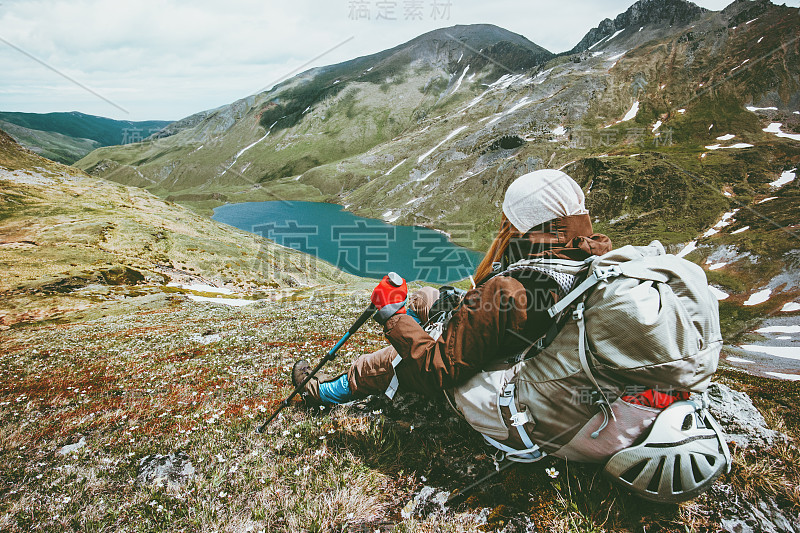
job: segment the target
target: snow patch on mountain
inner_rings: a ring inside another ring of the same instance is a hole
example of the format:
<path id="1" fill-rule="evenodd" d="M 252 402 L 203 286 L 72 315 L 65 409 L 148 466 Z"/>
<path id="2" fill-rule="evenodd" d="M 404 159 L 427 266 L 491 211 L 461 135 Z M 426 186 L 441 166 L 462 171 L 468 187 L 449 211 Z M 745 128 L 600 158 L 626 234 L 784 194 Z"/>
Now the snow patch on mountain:
<path id="1" fill-rule="evenodd" d="M 389 175 L 400 166 L 407 161 L 407 158 L 404 159 L 394 166 L 388 171 L 384 174 L 384 176 L 388 176 Z"/>
<path id="2" fill-rule="evenodd" d="M 775 378 L 785 380 L 796 381 L 800 380 L 800 374 L 790 374 L 775 372 L 765 372 L 765 374 L 769 375 Z"/>
<path id="3" fill-rule="evenodd" d="M 767 288 L 752 294 L 748 299 L 743 305 L 747 306 L 751 306 L 758 305 L 765 302 L 769 300 L 771 293 L 771 289 Z"/>
<path id="4" fill-rule="evenodd" d="M 796 175 L 797 167 L 795 169 L 783 172 L 779 178 L 768 184 L 773 188 L 777 189 L 791 182 L 795 179 Z"/>
<path id="5" fill-rule="evenodd" d="M 719 301 L 723 300 L 729 297 L 729 294 L 726 293 L 715 287 L 711 285 L 709 285 L 709 289 L 710 291 L 716 298 Z"/>
<path id="6" fill-rule="evenodd" d="M 754 345 L 741 345 L 740 348 L 750 352 L 760 353 L 788 359 L 800 360 L 800 351 L 795 347 L 778 347 Z"/>
<path id="7" fill-rule="evenodd" d="M 683 258 L 697 248 L 697 241 L 693 241 L 689 243 L 677 254 L 677 257 Z"/>
<path id="8" fill-rule="evenodd" d="M 459 133 L 464 130 L 468 126 L 461 126 L 455 130 L 450 133 L 447 137 L 435 146 L 430 150 L 418 158 L 418 163 L 420 163 L 446 142 L 454 137 Z"/>
<path id="9" fill-rule="evenodd" d="M 779 137 L 784 138 L 788 138 L 794 140 L 800 141 L 800 134 L 794 134 L 786 133 L 782 132 L 782 123 L 777 123 L 773 122 L 767 127 L 762 130 L 767 133 L 772 133 Z"/>
<path id="10" fill-rule="evenodd" d="M 727 146 L 723 146 L 720 144 L 716 144 L 704 147 L 709 150 L 726 149 L 740 149 L 753 147 L 754 145 L 747 143 L 737 143 L 732 145 Z"/>
<path id="11" fill-rule="evenodd" d="M 277 124 L 277 120 L 270 127 L 267 131 L 264 136 L 247 146 L 241 150 L 235 155 L 234 159 L 225 169 L 220 175 L 220 177 L 233 167 L 241 155 L 255 146 L 264 140 L 269 136 L 271 129 Z"/>
<path id="12" fill-rule="evenodd" d="M 466 75 L 471 65 L 467 65 L 463 71 L 461 75 L 457 81 L 453 89 L 450 94 L 452 94 L 456 92 L 459 88 L 465 75 Z"/>

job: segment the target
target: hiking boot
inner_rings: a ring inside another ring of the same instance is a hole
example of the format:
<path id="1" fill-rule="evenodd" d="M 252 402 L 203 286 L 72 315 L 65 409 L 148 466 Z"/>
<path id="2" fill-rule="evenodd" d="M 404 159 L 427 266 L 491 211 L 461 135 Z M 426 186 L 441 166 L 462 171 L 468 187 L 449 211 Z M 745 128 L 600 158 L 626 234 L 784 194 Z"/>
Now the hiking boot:
<path id="1" fill-rule="evenodd" d="M 319 384 L 331 380 L 332 377 L 319 371 L 315 376 L 311 378 L 301 390 L 300 395 L 304 402 L 308 406 L 318 406 L 323 405 L 320 395 Z M 301 359 L 294 364 L 292 371 L 292 384 L 296 387 L 306 379 L 313 369 L 307 360 Z"/>

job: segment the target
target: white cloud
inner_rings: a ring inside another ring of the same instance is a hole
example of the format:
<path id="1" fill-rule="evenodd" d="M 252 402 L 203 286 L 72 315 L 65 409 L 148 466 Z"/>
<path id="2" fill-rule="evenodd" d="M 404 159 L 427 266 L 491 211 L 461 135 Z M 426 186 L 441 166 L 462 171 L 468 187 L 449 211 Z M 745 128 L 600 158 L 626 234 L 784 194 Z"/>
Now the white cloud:
<path id="1" fill-rule="evenodd" d="M 0 91 L 0 110 L 40 112 L 74 110 L 120 119 L 174 119 L 232 102 L 273 84 L 288 73 L 351 37 L 349 41 L 313 62 L 309 67 L 331 64 L 390 48 L 431 30 L 458 24 L 491 23 L 522 35 L 556 53 L 570 48 L 591 28 L 625 10 L 633 0 L 575 0 L 559 4 L 513 0 L 450 0 L 450 18 L 435 20 L 431 12 L 431 0 L 425 0 L 422 20 L 404 20 L 404 0 L 396 0 L 395 20 L 376 20 L 376 0 L 369 0 L 371 20 L 350 20 L 350 1 L 294 0 L 290 2 L 265 2 L 261 0 L 193 1 L 165 0 L 139 0 L 132 2 L 113 2 L 106 0 L 7 0 L 0 4 L 0 37 L 106 97 L 129 112 L 123 112 L 0 42 L 0 67 L 4 73 Z M 705 0 L 699 5 L 719 9 L 717 0 Z"/>

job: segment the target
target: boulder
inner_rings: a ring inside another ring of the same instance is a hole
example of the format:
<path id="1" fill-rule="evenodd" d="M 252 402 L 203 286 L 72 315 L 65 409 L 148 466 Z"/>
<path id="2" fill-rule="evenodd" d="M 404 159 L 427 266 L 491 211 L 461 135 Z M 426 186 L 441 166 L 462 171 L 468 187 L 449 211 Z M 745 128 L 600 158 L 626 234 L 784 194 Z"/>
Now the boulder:
<path id="1" fill-rule="evenodd" d="M 800 523 L 798 523 L 797 515 L 790 510 L 782 510 L 773 498 L 765 498 L 754 501 L 750 501 L 737 497 L 735 502 L 723 515 L 721 525 L 724 531 L 732 533 L 800 533 Z"/>
<path id="2" fill-rule="evenodd" d="M 137 478 L 140 483 L 158 486 L 165 486 L 170 489 L 177 490 L 184 486 L 194 478 L 195 470 L 188 455 L 182 452 L 172 452 L 167 455 L 148 455 L 140 459 Z"/>
<path id="3" fill-rule="evenodd" d="M 760 448 L 768 446 L 781 437 L 780 433 L 767 427 L 765 419 L 753 404 L 751 399 L 746 393 L 733 390 L 724 384 L 712 383 L 708 389 L 708 395 L 711 403 L 709 410 L 719 423 L 728 437 L 728 441 L 742 448 L 753 447 Z"/>
<path id="4" fill-rule="evenodd" d="M 426 518 L 430 515 L 446 515 L 448 512 L 447 502 L 450 495 L 449 491 L 440 490 L 430 486 L 424 486 L 408 503 L 401 511 L 401 515 L 403 519 L 416 518 Z"/>
<path id="5" fill-rule="evenodd" d="M 78 451 L 86 445 L 85 437 L 81 437 L 79 441 L 73 444 L 63 446 L 58 452 L 60 454 L 65 456 Z"/>

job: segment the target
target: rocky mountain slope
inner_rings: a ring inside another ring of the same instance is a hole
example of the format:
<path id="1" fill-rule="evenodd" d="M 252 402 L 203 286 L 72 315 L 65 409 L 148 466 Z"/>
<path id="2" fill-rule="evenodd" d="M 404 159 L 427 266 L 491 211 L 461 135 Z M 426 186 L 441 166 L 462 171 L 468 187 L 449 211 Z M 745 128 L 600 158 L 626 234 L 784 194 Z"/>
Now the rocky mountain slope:
<path id="1" fill-rule="evenodd" d="M 71 311 L 108 306 L 108 302 L 140 297 L 165 292 L 186 294 L 196 298 L 214 298 L 226 293 L 230 303 L 246 303 L 250 301 L 237 299 L 280 295 L 282 289 L 353 279 L 327 264 L 203 217 L 186 208 L 162 200 L 138 188 L 125 186 L 88 176 L 73 168 L 54 163 L 22 148 L 0 130 L 0 264 L 4 272 L 0 280 L 0 330 L 18 322 L 62 317 Z"/>
<path id="2" fill-rule="evenodd" d="M 778 121 L 790 135 L 800 119 L 794 112 L 800 105 L 796 66 L 798 19 L 796 11 L 763 2 L 736 2 L 722 12 L 706 12 L 685 1 L 665 3 L 642 1 L 615 19 L 590 32 L 574 53 L 555 57 L 518 36 L 487 25 L 441 29 L 385 52 L 306 72 L 270 90 L 181 121 L 145 143 L 97 150 L 77 164 L 94 174 L 141 187 L 201 209 L 227 201 L 309 198 L 339 202 L 363 215 L 386 216 L 397 223 L 417 223 L 445 229 L 456 223 L 476 224 L 465 240 L 481 250 L 493 230 L 499 198 L 508 182 L 521 172 L 542 166 L 563 167 L 579 175 L 600 222 L 634 216 L 641 227 L 659 226 L 662 239 L 669 243 L 686 242 L 715 223 L 734 200 L 722 195 L 722 187 L 740 187 L 740 198 L 769 193 L 768 188 L 743 182 L 739 159 L 748 158 L 752 173 L 770 181 L 797 163 L 796 142 L 761 130 Z M 622 158 L 641 152 L 640 172 L 659 175 L 628 201 L 607 203 L 601 199 L 612 192 L 591 179 L 612 167 L 630 175 L 632 162 Z M 618 240 L 642 242 L 654 233 L 600 224 Z M 686 183 L 687 195 L 650 195 L 646 187 L 659 188 L 668 181 Z M 753 149 L 705 150 L 725 134 L 738 137 L 725 145 L 754 144 Z M 670 164 L 689 170 L 714 188 L 716 195 L 695 184 Z M 771 115 L 747 111 L 747 106 L 778 107 Z"/>
<path id="3" fill-rule="evenodd" d="M 70 164 L 80 159 L 95 149 L 103 146 L 120 145 L 140 141 L 159 131 L 169 124 L 169 121 L 120 121 L 107 118 L 88 115 L 77 112 L 36 114 L 38 113 L 0 112 L 0 127 L 22 145 L 47 158 L 61 163 Z"/>

